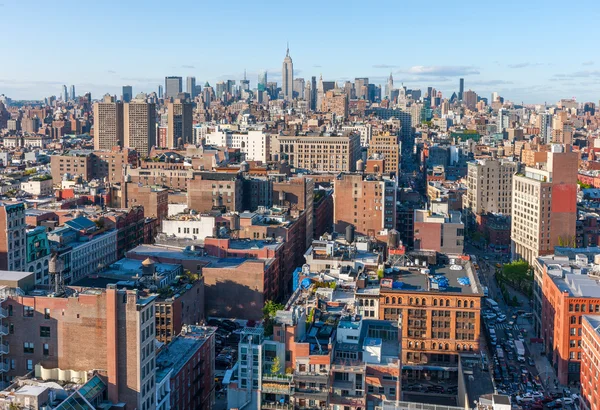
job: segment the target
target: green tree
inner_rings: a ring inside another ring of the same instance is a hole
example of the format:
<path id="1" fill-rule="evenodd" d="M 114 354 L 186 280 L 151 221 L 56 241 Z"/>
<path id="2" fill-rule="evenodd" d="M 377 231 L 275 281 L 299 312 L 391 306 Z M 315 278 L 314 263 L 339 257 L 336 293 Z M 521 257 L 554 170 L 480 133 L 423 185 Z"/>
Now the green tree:
<path id="1" fill-rule="evenodd" d="M 285 305 L 269 300 L 265 304 L 262 310 L 263 312 L 263 320 L 264 336 L 271 336 L 273 333 L 273 329 L 274 321 L 276 314 L 278 310 L 283 310 Z"/>
<path id="2" fill-rule="evenodd" d="M 276 356 L 273 361 L 272 365 L 271 366 L 271 374 L 279 374 L 281 370 L 281 363 L 279 357 Z"/>

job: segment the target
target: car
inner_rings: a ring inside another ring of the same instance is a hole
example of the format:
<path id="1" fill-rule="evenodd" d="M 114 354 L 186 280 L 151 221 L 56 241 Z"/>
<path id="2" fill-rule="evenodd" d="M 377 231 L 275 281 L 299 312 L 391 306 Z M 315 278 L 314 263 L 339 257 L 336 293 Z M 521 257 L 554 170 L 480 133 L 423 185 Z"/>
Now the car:
<path id="1" fill-rule="evenodd" d="M 516 397 L 516 400 L 518 404 L 529 403 L 534 401 L 534 399 L 532 395 L 528 393 L 525 393 Z"/>
<path id="2" fill-rule="evenodd" d="M 560 399 L 555 400 L 565 405 L 570 405 L 574 404 L 574 400 L 570 397 L 564 397 Z"/>
<path id="3" fill-rule="evenodd" d="M 535 391 L 531 393 L 531 394 L 535 401 L 536 400 L 540 400 L 544 398 L 544 394 L 540 392 L 536 391 Z"/>
<path id="4" fill-rule="evenodd" d="M 556 400 L 551 402 L 550 402 L 546 404 L 546 407 L 549 409 L 554 409 L 561 408 L 563 407 L 562 402 L 558 401 L 560 400 Z"/>

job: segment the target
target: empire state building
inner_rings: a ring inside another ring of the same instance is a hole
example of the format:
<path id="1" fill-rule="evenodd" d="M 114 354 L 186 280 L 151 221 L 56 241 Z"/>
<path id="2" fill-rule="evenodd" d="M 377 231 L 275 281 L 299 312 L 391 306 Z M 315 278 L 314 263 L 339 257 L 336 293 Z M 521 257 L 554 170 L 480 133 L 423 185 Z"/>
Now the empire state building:
<path id="1" fill-rule="evenodd" d="M 293 66 L 292 59 L 289 55 L 289 44 L 286 53 L 282 66 L 282 91 L 284 99 L 288 101 L 293 101 Z"/>

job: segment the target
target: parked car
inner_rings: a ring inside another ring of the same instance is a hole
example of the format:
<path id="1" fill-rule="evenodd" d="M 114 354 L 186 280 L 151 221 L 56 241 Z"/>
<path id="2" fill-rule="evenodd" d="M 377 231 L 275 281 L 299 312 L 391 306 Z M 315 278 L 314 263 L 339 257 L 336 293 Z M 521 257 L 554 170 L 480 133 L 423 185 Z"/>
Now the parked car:
<path id="1" fill-rule="evenodd" d="M 531 366 L 535 366 L 535 361 L 532 359 L 534 358 L 528 357 L 527 360 L 528 365 Z"/>

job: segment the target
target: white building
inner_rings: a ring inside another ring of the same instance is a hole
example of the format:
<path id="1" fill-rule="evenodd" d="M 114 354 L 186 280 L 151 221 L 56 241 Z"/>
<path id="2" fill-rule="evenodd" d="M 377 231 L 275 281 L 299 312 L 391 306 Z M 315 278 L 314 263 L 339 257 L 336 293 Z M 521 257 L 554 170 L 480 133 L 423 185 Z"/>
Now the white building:
<path id="1" fill-rule="evenodd" d="M 117 230 L 112 230 L 105 233 L 95 236 L 88 241 L 84 242 L 80 242 L 69 244 L 73 247 L 71 259 L 72 263 L 72 282 L 76 281 L 93 273 L 103 266 L 107 266 L 115 262 L 117 254 Z"/>
<path id="2" fill-rule="evenodd" d="M 347 125 L 342 127 L 342 131 L 345 132 L 355 131 L 360 133 L 360 142 L 362 147 L 368 146 L 372 136 L 372 124 L 356 124 L 354 125 Z"/>
<path id="3" fill-rule="evenodd" d="M 214 216 L 202 215 L 179 214 L 162 221 L 162 233 L 166 235 L 183 239 L 203 240 L 207 237 L 214 236 L 216 235 L 216 222 Z"/>
<path id="4" fill-rule="evenodd" d="M 52 195 L 53 191 L 53 182 L 51 177 L 46 178 L 32 178 L 27 181 L 21 182 L 21 190 L 38 197 L 48 196 Z"/>
<path id="5" fill-rule="evenodd" d="M 245 154 L 245 159 L 249 161 L 258 161 L 267 162 L 270 149 L 270 135 L 261 130 L 251 130 L 241 133 L 235 133 L 219 127 L 212 132 L 205 135 L 206 144 L 216 146 L 240 149 L 241 153 Z"/>

